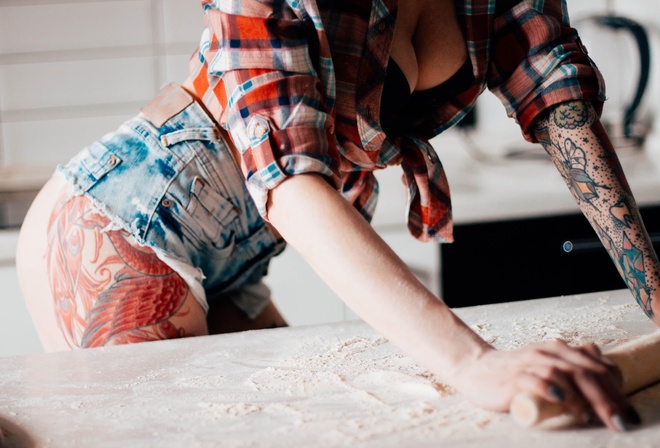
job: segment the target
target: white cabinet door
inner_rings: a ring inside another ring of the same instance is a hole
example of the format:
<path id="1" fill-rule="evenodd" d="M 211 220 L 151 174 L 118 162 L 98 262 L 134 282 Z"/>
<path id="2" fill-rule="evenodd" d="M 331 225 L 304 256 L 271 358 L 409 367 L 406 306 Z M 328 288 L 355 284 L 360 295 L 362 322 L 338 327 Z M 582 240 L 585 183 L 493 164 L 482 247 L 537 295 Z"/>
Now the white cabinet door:
<path id="1" fill-rule="evenodd" d="M 9 264 L 0 266 L 0 285 L 1 290 L 0 297 L 0 357 L 5 356 L 21 355 L 44 352 L 34 326 L 28 312 L 20 291 L 15 266 Z"/>
<path id="2" fill-rule="evenodd" d="M 336 322 L 358 318 L 325 284 L 293 248 L 288 247 L 283 254 L 272 260 L 266 282 L 271 288 L 274 301 L 290 325 L 305 325 Z M 439 288 L 439 249 L 437 244 L 429 243 L 420 243 L 410 236 L 405 228 L 398 228 L 378 231 L 384 240 L 411 269 L 424 285 L 437 295 Z"/>
<path id="3" fill-rule="evenodd" d="M 308 325 L 343 321 L 345 310 L 343 303 L 318 276 L 297 252 L 290 245 L 283 253 L 271 261 L 266 282 L 272 290 L 273 300 L 287 321 L 291 325 Z"/>

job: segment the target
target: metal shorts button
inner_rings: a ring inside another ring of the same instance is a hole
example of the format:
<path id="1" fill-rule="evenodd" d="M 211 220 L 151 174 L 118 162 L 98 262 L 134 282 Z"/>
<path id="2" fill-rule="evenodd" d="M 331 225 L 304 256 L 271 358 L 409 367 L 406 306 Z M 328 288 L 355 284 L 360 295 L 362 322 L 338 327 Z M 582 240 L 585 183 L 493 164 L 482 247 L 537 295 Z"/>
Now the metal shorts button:
<path id="1" fill-rule="evenodd" d="M 173 204 L 171 199 L 167 199 L 167 198 L 162 200 L 161 205 L 166 208 L 170 208 L 172 205 Z"/>

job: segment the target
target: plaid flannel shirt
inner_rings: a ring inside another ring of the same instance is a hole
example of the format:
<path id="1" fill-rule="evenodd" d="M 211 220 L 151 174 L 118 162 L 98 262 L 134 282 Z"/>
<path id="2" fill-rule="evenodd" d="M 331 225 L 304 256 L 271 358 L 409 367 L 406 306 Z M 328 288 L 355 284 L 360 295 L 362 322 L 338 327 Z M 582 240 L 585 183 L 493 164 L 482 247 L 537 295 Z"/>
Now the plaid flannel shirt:
<path id="1" fill-rule="evenodd" d="M 392 139 L 385 135 L 379 123 L 379 107 L 397 12 L 397 0 L 202 0 L 206 26 L 199 47 L 190 64 L 195 90 L 221 126 L 228 130 L 241 155 L 241 164 L 249 190 L 261 214 L 265 217 L 268 192 L 290 175 L 313 172 L 323 175 L 370 221 L 379 191 L 373 170 L 400 163 L 408 196 L 408 229 L 419 240 L 453 241 L 449 186 L 438 156 L 427 141 L 458 122 L 470 109 L 486 86 L 501 99 L 509 115 L 520 124 L 524 137 L 533 142 L 532 123 L 541 112 L 554 104 L 577 99 L 591 101 L 600 112 L 604 98 L 604 82 L 569 22 L 564 0 L 456 0 L 457 12 L 476 80 L 472 86 L 435 110 L 404 135 Z"/>

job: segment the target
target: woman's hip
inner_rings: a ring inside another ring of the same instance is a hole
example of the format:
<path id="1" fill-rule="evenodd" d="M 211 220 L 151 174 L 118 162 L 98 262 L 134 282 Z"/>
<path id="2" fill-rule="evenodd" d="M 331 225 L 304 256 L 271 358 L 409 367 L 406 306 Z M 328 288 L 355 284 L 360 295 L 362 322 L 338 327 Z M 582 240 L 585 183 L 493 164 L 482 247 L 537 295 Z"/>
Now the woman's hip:
<path id="1" fill-rule="evenodd" d="M 248 193 L 244 179 L 222 134 L 203 108 L 181 86 L 169 85 L 137 116 L 127 121 L 116 131 L 106 135 L 83 150 L 68 163 L 58 168 L 58 172 L 65 178 L 68 196 L 85 195 L 94 209 L 109 219 L 108 230 L 122 230 L 128 232 L 138 244 L 151 248 L 161 259 L 181 273 L 188 282 L 200 303 L 207 310 L 206 291 L 213 291 L 214 295 L 258 283 L 265 273 L 270 258 L 283 250 L 284 242 L 272 233 L 258 213 Z M 53 210 L 53 204 L 41 204 L 39 215 L 47 216 L 46 210 Z"/>

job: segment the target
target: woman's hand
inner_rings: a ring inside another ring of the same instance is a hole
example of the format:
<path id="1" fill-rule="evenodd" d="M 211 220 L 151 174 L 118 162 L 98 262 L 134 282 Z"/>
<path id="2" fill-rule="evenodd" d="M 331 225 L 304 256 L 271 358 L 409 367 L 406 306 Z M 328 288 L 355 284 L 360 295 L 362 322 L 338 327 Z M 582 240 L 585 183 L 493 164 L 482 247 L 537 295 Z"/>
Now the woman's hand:
<path id="1" fill-rule="evenodd" d="M 509 352 L 496 351 L 459 319 L 450 309 L 427 290 L 358 213 L 320 177 L 315 175 L 298 175 L 290 178 L 272 191 L 268 209 L 270 221 L 290 244 L 299 251 L 326 283 L 357 313 L 368 323 L 423 366 L 439 375 L 472 402 L 487 409 L 506 411 L 514 395 L 520 392 L 534 393 L 552 401 L 563 401 L 581 422 L 584 414 L 592 410 L 612 429 L 624 430 L 623 423 L 632 423 L 636 418 L 628 416 L 630 407 L 622 393 L 615 369 L 600 353 L 595 346 L 572 348 L 561 342 L 544 343 Z"/>
<path id="2" fill-rule="evenodd" d="M 493 410 L 506 411 L 515 395 L 522 392 L 539 396 L 549 402 L 562 402 L 579 423 L 587 423 L 593 413 L 609 428 L 616 431 L 625 431 L 628 424 L 640 424 L 640 417 L 622 393 L 620 372 L 600 351 L 594 344 L 573 348 L 560 340 L 535 344 L 513 351 L 487 350 L 479 357 L 467 362 L 454 371 L 449 381 L 464 397 L 478 406 Z"/>

